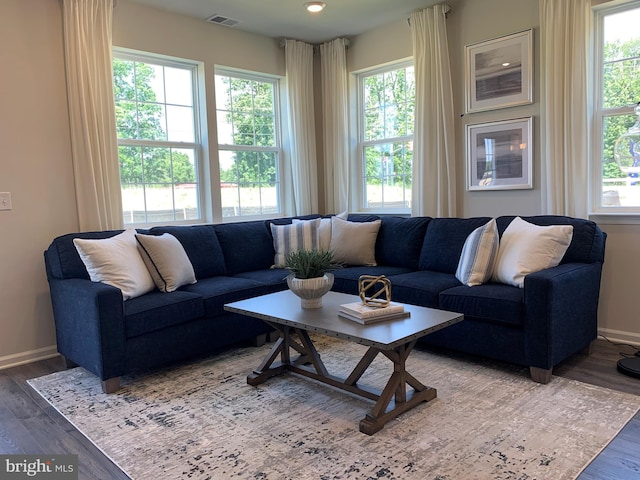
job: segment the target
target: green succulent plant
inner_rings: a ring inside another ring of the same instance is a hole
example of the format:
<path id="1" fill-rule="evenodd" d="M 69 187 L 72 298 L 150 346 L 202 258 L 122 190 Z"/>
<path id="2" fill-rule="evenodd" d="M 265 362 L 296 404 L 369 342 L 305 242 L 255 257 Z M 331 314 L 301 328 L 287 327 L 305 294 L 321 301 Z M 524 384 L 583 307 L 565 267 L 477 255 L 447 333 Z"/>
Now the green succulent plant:
<path id="1" fill-rule="evenodd" d="M 333 252 L 324 250 L 304 250 L 304 249 L 288 253 L 285 257 L 285 268 L 289 270 L 296 278 L 303 279 L 321 277 L 327 272 L 343 267 L 340 264 L 333 261 Z"/>

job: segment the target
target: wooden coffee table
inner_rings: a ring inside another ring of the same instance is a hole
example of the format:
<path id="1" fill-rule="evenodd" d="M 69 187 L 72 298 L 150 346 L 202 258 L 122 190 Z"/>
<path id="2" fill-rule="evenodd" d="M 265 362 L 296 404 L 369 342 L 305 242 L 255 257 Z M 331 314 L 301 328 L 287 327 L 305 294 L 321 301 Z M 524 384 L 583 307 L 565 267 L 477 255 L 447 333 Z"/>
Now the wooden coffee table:
<path id="1" fill-rule="evenodd" d="M 371 435 L 383 428 L 387 422 L 419 404 L 436 398 L 438 391 L 434 388 L 425 386 L 406 370 L 406 360 L 419 338 L 463 320 L 462 314 L 410 305 L 404 307 L 412 315 L 408 318 L 364 325 L 338 316 L 339 305 L 360 300 L 357 296 L 330 292 L 323 297 L 323 307 L 318 309 L 301 309 L 299 297 L 288 290 L 224 305 L 225 310 L 261 319 L 274 328 L 279 334 L 279 338 L 261 364 L 246 378 L 249 385 L 257 386 L 271 377 L 290 371 L 375 401 L 373 408 L 360 422 L 360 432 Z M 322 361 L 308 332 L 339 338 L 370 347 L 347 378 L 343 379 L 330 374 Z M 379 352 L 387 357 L 394 365 L 394 370 L 382 392 L 357 383 Z M 300 354 L 292 358 L 291 350 Z"/>

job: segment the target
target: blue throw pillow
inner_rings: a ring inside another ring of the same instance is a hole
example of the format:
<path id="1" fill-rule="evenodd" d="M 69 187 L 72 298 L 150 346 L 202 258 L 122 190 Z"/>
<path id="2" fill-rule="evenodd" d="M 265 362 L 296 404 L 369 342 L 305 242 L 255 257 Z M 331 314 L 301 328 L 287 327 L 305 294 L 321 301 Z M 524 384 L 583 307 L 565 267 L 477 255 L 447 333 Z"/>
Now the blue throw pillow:
<path id="1" fill-rule="evenodd" d="M 491 220 L 491 217 L 475 217 L 473 218 L 435 218 L 430 221 L 427 227 L 425 238 L 419 261 L 419 269 L 451 274 L 455 274 L 464 243 L 471 232 Z"/>
<path id="2" fill-rule="evenodd" d="M 408 268 L 412 270 L 417 270 L 421 251 L 425 238 L 425 233 L 431 217 L 383 217 L 376 243 L 376 247 L 375 256 L 379 265 L 394 266 Z"/>
<path id="3" fill-rule="evenodd" d="M 258 270 L 268 269 L 273 265 L 274 251 L 272 237 L 265 221 L 249 221 L 245 222 L 218 224 L 214 226 L 219 241 L 223 251 L 227 275 L 233 275 L 237 273 Z"/>

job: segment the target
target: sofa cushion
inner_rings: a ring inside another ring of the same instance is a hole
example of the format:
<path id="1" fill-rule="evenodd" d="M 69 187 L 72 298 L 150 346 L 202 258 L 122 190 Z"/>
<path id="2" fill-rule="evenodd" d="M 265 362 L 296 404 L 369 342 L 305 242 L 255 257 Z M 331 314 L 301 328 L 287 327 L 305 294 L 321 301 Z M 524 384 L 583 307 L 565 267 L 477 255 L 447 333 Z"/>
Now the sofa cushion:
<path id="1" fill-rule="evenodd" d="M 131 338 L 164 328 L 197 319 L 203 316 L 204 312 L 203 298 L 199 295 L 192 293 L 180 291 L 165 293 L 155 291 L 128 301 L 124 304 L 125 322 L 125 331 L 127 338 Z"/>
<path id="2" fill-rule="evenodd" d="M 273 243 L 275 252 L 274 263 L 274 268 L 284 268 L 287 256 L 291 253 L 301 250 L 318 250 L 320 246 L 320 241 L 319 232 L 321 219 L 316 219 L 294 223 L 287 225 L 279 225 L 271 224 L 270 228 L 273 239 Z"/>
<path id="3" fill-rule="evenodd" d="M 468 286 L 476 286 L 484 283 L 491 279 L 499 247 L 499 236 L 495 219 L 492 219 L 486 224 L 474 230 L 467 238 L 464 244 L 456 273 L 456 278 L 462 283 Z"/>
<path id="4" fill-rule="evenodd" d="M 524 284 L 524 277 L 528 274 L 557 266 L 563 257 L 571 241 L 573 233 L 573 225 L 538 226 L 516 217 L 508 226 L 501 237 L 499 249 L 493 276 L 493 280 L 522 288 Z"/>
<path id="5" fill-rule="evenodd" d="M 128 229 L 122 233 L 106 239 L 87 239 L 75 238 L 73 242 L 89 274 L 91 281 L 104 283 L 115 287 L 121 290 L 124 301 L 140 296 L 155 289 L 155 284 L 140 254 L 135 237 L 136 233 L 134 229 Z"/>
<path id="6" fill-rule="evenodd" d="M 376 266 L 375 250 L 375 246 L 378 233 L 381 224 L 381 220 L 375 220 L 371 222 L 351 222 L 335 216 L 331 218 L 331 226 L 332 230 L 331 235 L 330 249 L 333 253 L 335 262 L 347 265 L 359 265 Z"/>
<path id="7" fill-rule="evenodd" d="M 371 214 L 349 213 L 346 219 L 347 220 L 351 222 L 373 222 L 373 221 L 381 219 L 381 217 L 377 215 Z"/>
<path id="8" fill-rule="evenodd" d="M 188 284 L 196 283 L 196 277 L 191 263 L 181 243 L 171 234 L 165 233 L 161 235 L 151 235 L 135 234 L 141 255 L 152 277 L 157 288 L 161 291 L 166 293 L 174 291 L 181 286 Z"/>
<path id="9" fill-rule="evenodd" d="M 286 277 L 291 273 L 285 269 L 272 268 L 272 269 L 251 271 L 247 272 L 240 272 L 233 277 L 248 279 L 266 285 L 270 287 L 269 292 L 275 292 L 287 288 Z"/>
<path id="10" fill-rule="evenodd" d="M 419 262 L 419 269 L 454 274 L 456 271 L 464 243 L 471 232 L 489 221 L 491 217 L 477 217 L 473 218 L 435 218 L 430 221 L 426 229 L 425 240 L 421 252 Z"/>
<path id="11" fill-rule="evenodd" d="M 605 236 L 593 221 L 585 219 L 554 215 L 540 215 L 536 216 L 523 216 L 522 219 L 530 223 L 541 226 L 558 225 L 573 225 L 573 237 L 570 245 L 560 263 L 584 263 L 603 262 Z M 503 216 L 497 218 L 498 229 L 501 235 L 516 216 Z"/>
<path id="12" fill-rule="evenodd" d="M 467 317 L 506 324 L 523 326 L 524 316 L 524 298 L 523 289 L 508 285 L 491 283 L 481 285 L 473 287 L 463 286 L 454 287 L 441 292 L 439 296 L 439 308 L 464 314 Z"/>
<path id="13" fill-rule="evenodd" d="M 414 270 L 418 270 L 418 264 L 421 251 L 425 238 L 425 234 L 430 217 L 413 217 L 409 218 L 399 217 L 383 217 L 376 243 L 375 252 L 376 261 L 381 265 L 404 267 Z"/>
<path id="14" fill-rule="evenodd" d="M 373 267 L 369 266 L 355 266 L 333 271 L 334 277 L 333 291 L 358 295 L 358 280 L 361 275 L 371 275 L 375 276 L 384 275 L 388 277 L 395 275 L 411 272 L 411 270 L 404 267 L 390 266 L 377 266 Z"/>
<path id="15" fill-rule="evenodd" d="M 243 272 L 270 268 L 273 264 L 274 256 L 274 250 L 272 238 L 267 224 L 263 221 L 238 222 L 237 223 L 219 224 L 214 226 L 218 238 L 223 251 L 227 275 L 232 275 Z"/>
<path id="16" fill-rule="evenodd" d="M 267 285 L 261 283 L 253 280 L 236 277 L 221 276 L 219 277 L 212 277 L 199 280 L 197 284 L 183 286 L 180 290 L 201 295 L 204 302 L 204 315 L 210 318 L 224 313 L 224 304 L 269 293 L 269 289 Z"/>
<path id="17" fill-rule="evenodd" d="M 196 278 L 199 279 L 226 274 L 224 255 L 213 225 L 194 225 L 192 226 L 161 226 L 150 228 L 150 233 L 156 235 L 168 233 L 177 238 L 183 247 L 193 267 Z"/>
<path id="18" fill-rule="evenodd" d="M 449 288 L 460 285 L 454 274 L 431 271 L 417 271 L 388 277 L 391 283 L 392 291 L 392 300 L 432 308 L 438 308 L 439 296 L 440 292 Z"/>

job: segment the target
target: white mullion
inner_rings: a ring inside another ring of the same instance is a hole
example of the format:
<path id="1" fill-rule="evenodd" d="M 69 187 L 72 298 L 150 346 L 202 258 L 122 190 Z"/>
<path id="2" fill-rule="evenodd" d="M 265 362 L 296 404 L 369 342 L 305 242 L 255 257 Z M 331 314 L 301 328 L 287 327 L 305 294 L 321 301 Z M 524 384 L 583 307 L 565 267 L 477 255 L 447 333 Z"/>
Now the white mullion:
<path id="1" fill-rule="evenodd" d="M 413 136 L 401 136 L 399 137 L 393 137 L 374 140 L 370 140 L 362 143 L 363 147 L 391 143 L 401 143 L 411 141 L 413 138 Z"/>
<path id="2" fill-rule="evenodd" d="M 145 146 L 152 147 L 169 148 L 192 149 L 197 149 L 200 144 L 189 142 L 163 141 L 157 140 L 149 140 L 127 139 L 118 139 L 117 142 L 119 146 Z"/>

